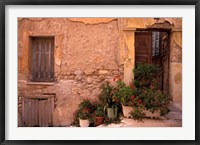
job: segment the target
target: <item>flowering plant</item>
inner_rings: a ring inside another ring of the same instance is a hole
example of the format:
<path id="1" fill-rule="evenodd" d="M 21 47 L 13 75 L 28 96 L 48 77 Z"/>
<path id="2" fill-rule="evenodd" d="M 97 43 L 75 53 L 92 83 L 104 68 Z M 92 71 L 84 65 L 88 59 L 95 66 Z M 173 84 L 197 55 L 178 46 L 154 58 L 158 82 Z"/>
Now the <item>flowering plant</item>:
<path id="1" fill-rule="evenodd" d="M 77 116 L 78 118 L 83 119 L 87 119 L 91 120 L 92 119 L 92 115 L 94 108 L 94 106 L 89 99 L 85 99 L 78 105 Z"/>
<path id="2" fill-rule="evenodd" d="M 164 115 L 168 113 L 169 111 L 168 106 L 169 102 L 169 98 L 167 94 L 161 91 L 159 86 L 159 81 L 161 72 L 160 71 L 161 69 L 157 66 L 153 64 L 138 64 L 138 66 L 133 70 L 135 77 L 134 84 L 136 87 L 139 93 L 139 97 L 142 101 L 145 108 L 151 112 L 154 113 L 155 111 L 159 111 L 160 113 L 160 115 Z"/>
<path id="3" fill-rule="evenodd" d="M 105 115 L 104 108 L 104 107 L 99 105 L 99 107 L 98 105 L 95 111 L 95 115 L 99 117 L 103 117 Z"/>
<path id="4" fill-rule="evenodd" d="M 142 101 L 138 96 L 138 92 L 137 87 L 136 89 L 132 83 L 130 83 L 130 86 L 126 86 L 126 84 L 119 80 L 118 82 L 117 80 L 117 85 L 115 89 L 115 93 L 114 96 L 120 100 L 123 104 L 123 105 L 128 106 L 134 106 L 132 107 L 139 106 L 141 103 L 142 105 Z"/>
<path id="5" fill-rule="evenodd" d="M 168 95 L 159 90 L 154 89 L 150 88 L 148 88 L 142 93 L 141 94 L 141 98 L 143 99 L 144 103 L 146 109 L 153 113 L 156 111 L 159 111 L 161 116 L 162 116 L 168 113 L 169 111 L 168 107 L 169 101 Z"/>
<path id="6" fill-rule="evenodd" d="M 131 118 L 133 118 L 135 120 L 142 121 L 142 120 L 145 116 L 145 114 L 143 110 L 143 109 L 137 107 L 133 109 L 135 110 L 130 112 L 132 113 L 129 114 L 131 114 Z"/>
<path id="7" fill-rule="evenodd" d="M 115 89 L 114 86 L 113 86 L 108 82 L 107 82 L 103 84 L 102 87 L 101 94 L 100 92 L 99 98 L 99 102 L 103 104 L 103 105 L 108 107 L 109 108 L 114 107 L 118 107 L 116 106 L 119 100 L 116 100 L 118 99 L 114 97 L 114 93 Z"/>
<path id="8" fill-rule="evenodd" d="M 94 107 L 90 100 L 88 99 L 84 99 L 78 106 L 78 110 L 82 110 L 80 111 L 87 113 L 91 113 Z"/>

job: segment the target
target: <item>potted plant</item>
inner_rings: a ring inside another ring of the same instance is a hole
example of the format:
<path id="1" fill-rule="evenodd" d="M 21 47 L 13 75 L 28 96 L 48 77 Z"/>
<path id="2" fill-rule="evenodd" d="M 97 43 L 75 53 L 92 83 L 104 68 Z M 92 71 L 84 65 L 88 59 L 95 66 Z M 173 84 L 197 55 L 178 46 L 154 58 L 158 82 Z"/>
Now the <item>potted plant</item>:
<path id="1" fill-rule="evenodd" d="M 166 115 L 169 111 L 168 107 L 169 101 L 168 95 L 159 90 L 154 90 L 150 88 L 148 89 L 142 93 L 141 94 L 141 95 L 143 99 L 146 110 L 145 112 L 147 117 L 157 117 Z"/>
<path id="2" fill-rule="evenodd" d="M 102 85 L 102 89 L 100 94 L 99 97 L 99 102 L 101 102 L 104 106 L 104 110 L 106 110 L 108 117 L 109 118 L 117 118 L 118 114 L 118 108 L 116 100 L 114 98 L 114 87 L 109 84 L 111 83 L 107 82 L 106 83 Z"/>
<path id="3" fill-rule="evenodd" d="M 151 64 L 138 64 L 134 70 L 133 71 L 135 78 L 133 83 L 134 85 L 137 89 L 139 93 L 139 97 L 143 103 L 143 104 L 145 108 L 145 113 L 147 117 L 158 117 L 167 114 L 169 111 L 168 106 L 169 102 L 169 98 L 168 95 L 162 92 L 159 87 L 159 79 L 161 74 L 161 70 L 157 65 Z"/>
<path id="4" fill-rule="evenodd" d="M 142 121 L 143 118 L 145 118 L 145 114 L 142 108 L 138 107 L 136 107 L 132 112 L 131 110 L 130 116 L 131 114 L 131 118 L 135 120 Z"/>
<path id="5" fill-rule="evenodd" d="M 103 124 L 104 120 L 105 112 L 104 111 L 104 107 L 100 105 L 98 105 L 95 111 L 95 126 L 99 126 L 97 125 Z"/>
<path id="6" fill-rule="evenodd" d="M 90 113 L 86 112 L 82 112 L 80 113 L 79 114 L 79 123 L 80 127 L 88 127 L 90 124 L 90 120 L 89 120 L 91 116 Z"/>
<path id="7" fill-rule="evenodd" d="M 90 125 L 91 117 L 92 119 L 93 106 L 89 99 L 85 99 L 78 105 L 78 109 L 77 113 L 78 112 L 77 116 L 79 119 L 79 125 L 82 127 L 88 127 Z"/>
<path id="8" fill-rule="evenodd" d="M 130 116 L 131 111 L 133 111 L 135 106 L 139 105 L 137 103 L 139 99 L 135 96 L 137 96 L 137 91 L 135 87 L 133 85 L 127 86 L 121 81 L 117 81 L 116 92 L 115 90 L 115 95 L 121 102 L 123 115 L 126 117 L 130 117 L 131 115 Z"/>

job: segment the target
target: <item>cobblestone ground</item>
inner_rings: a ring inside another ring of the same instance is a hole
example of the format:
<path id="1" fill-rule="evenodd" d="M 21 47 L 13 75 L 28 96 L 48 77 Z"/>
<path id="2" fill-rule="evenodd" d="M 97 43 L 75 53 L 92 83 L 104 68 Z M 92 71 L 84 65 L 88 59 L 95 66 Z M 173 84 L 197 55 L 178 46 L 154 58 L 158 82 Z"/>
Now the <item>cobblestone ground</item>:
<path id="1" fill-rule="evenodd" d="M 142 123 L 140 120 L 139 122 L 135 120 L 127 118 L 122 118 L 121 123 L 115 124 L 111 123 L 113 124 L 106 125 L 108 126 L 103 125 L 97 126 L 100 127 L 182 127 L 182 105 L 179 103 L 170 103 L 169 105 L 170 113 L 165 116 L 166 117 L 162 117 L 155 119 L 149 118 L 143 119 Z"/>

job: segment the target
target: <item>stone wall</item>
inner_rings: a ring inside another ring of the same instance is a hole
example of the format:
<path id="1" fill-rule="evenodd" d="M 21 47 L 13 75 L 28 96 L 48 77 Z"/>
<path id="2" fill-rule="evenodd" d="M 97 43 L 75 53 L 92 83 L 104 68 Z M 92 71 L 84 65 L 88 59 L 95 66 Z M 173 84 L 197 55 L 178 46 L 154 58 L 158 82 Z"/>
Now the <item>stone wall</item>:
<path id="1" fill-rule="evenodd" d="M 114 76 L 119 75 L 123 76 L 123 66 L 120 67 L 117 62 L 119 42 L 119 32 L 117 26 L 117 20 L 113 19 L 106 19 L 93 21 L 92 24 L 86 24 L 80 20 L 76 19 L 66 19 L 62 18 L 50 19 L 22 18 L 18 20 L 18 60 L 19 58 L 18 67 L 18 81 L 19 95 L 20 101 L 22 96 L 26 96 L 26 94 L 43 93 L 56 93 L 57 104 L 53 116 L 55 126 L 63 126 L 70 125 L 73 115 L 73 113 L 77 107 L 78 103 L 84 98 L 88 98 L 95 99 L 99 94 L 101 84 L 106 81 L 112 82 Z M 31 36 L 55 36 L 55 49 L 54 53 L 55 57 L 55 83 L 52 84 L 34 83 L 29 82 L 28 77 L 28 67 L 29 37 Z M 21 109 L 18 110 L 21 114 Z"/>

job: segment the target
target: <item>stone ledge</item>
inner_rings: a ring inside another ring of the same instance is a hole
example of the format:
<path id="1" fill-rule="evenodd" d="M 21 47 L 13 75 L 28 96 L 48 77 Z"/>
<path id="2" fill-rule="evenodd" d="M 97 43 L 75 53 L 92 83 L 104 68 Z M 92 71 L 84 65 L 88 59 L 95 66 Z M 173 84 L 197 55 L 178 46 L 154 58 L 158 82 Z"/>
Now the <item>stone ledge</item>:
<path id="1" fill-rule="evenodd" d="M 27 85 L 55 85 L 57 83 L 55 82 L 27 82 Z"/>

